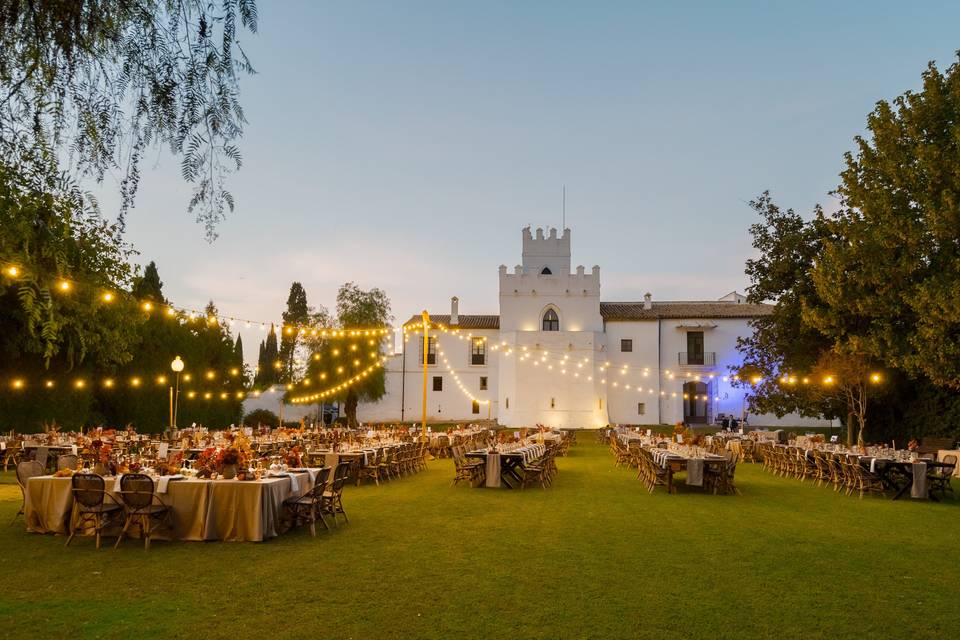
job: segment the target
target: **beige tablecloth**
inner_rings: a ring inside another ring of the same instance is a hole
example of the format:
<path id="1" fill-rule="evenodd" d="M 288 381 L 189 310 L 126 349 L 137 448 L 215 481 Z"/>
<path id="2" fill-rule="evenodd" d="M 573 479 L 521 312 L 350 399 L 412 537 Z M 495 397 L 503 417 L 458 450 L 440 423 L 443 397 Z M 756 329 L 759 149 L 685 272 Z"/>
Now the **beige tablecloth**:
<path id="1" fill-rule="evenodd" d="M 179 540 L 261 541 L 278 535 L 283 501 L 293 495 L 291 477 L 276 477 L 256 481 L 187 479 L 171 482 L 166 493 L 159 497 L 171 507 L 174 537 Z M 66 533 L 73 502 L 70 478 L 43 476 L 27 480 L 25 515 L 28 531 L 40 533 Z M 291 473 L 297 478 L 298 497 L 307 493 L 312 487 L 309 472 Z M 106 479 L 106 490 L 112 494 L 113 479 Z"/>

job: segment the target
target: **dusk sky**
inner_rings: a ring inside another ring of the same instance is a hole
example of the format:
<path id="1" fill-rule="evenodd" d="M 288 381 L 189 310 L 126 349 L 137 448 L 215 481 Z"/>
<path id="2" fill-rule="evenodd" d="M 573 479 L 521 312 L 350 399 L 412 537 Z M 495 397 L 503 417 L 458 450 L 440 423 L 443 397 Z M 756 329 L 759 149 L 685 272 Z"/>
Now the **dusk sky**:
<path id="1" fill-rule="evenodd" d="M 947 67 L 954 59 L 960 3 L 863 2 L 859 3 L 369 2 L 329 3 L 260 0 L 260 34 L 241 36 L 259 74 L 242 78 L 242 99 L 249 122 L 241 146 L 245 166 L 229 180 L 238 208 L 219 227 L 219 239 L 211 245 L 186 209 L 192 188 L 179 178 L 179 162 L 162 149 L 148 155 L 136 208 L 128 218 L 128 238 L 146 261 L 157 261 L 167 296 L 179 305 L 200 307 L 212 297 L 223 314 L 266 321 L 279 318 L 292 280 L 302 281 L 311 304 L 332 307 L 338 286 L 347 281 L 386 290 L 398 322 L 424 308 L 447 313 L 450 295 L 459 295 L 461 313 L 497 313 L 497 266 L 519 264 L 522 226 L 561 226 L 561 185 L 567 188 L 567 224 L 573 231 L 573 264 L 600 265 L 604 300 L 671 299 L 712 299 L 747 286 L 742 267 L 751 250 L 747 229 L 755 217 L 745 202 L 768 188 L 780 204 L 808 214 L 816 202 L 830 209 L 844 154 L 877 101 L 917 87 L 928 60 Z M 115 183 L 99 190 L 105 214 L 114 215 Z M 257 335 L 245 336 L 247 361 L 255 360 Z"/>

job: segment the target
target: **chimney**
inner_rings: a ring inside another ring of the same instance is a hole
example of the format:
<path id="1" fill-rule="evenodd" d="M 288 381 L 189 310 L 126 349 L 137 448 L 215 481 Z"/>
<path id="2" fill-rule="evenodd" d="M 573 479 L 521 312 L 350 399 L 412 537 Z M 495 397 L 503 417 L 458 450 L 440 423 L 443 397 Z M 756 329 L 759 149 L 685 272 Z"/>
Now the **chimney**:
<path id="1" fill-rule="evenodd" d="M 643 307 L 646 311 L 652 309 L 652 296 L 649 292 L 644 295 L 644 302 Z"/>
<path id="2" fill-rule="evenodd" d="M 459 300 L 457 296 L 453 296 L 451 299 L 450 325 L 458 325 L 459 321 L 458 306 Z"/>

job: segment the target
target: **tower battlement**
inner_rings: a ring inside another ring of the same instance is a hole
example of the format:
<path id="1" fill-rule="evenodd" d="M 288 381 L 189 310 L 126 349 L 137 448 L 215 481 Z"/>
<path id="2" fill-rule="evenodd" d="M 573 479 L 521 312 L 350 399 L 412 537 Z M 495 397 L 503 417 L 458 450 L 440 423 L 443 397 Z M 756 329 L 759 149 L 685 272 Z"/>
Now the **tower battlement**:
<path id="1" fill-rule="evenodd" d="M 532 273 L 548 275 L 558 275 L 565 270 L 569 274 L 571 259 L 571 234 L 570 229 L 565 229 L 559 236 L 556 228 L 543 229 L 537 228 L 534 235 L 529 226 L 522 229 L 522 265 L 525 273 Z"/>

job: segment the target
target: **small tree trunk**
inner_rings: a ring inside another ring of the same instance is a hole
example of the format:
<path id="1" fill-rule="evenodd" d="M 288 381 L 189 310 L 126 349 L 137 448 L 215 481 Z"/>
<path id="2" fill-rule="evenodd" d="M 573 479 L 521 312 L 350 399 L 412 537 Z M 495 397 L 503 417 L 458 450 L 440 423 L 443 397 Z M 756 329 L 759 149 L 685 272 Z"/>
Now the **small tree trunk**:
<path id="1" fill-rule="evenodd" d="M 847 432 L 846 443 L 848 447 L 853 445 L 854 441 L 854 414 L 852 411 L 848 411 L 846 420 Z"/>
<path id="2" fill-rule="evenodd" d="M 354 428 L 358 425 L 356 417 L 358 402 L 358 396 L 351 388 L 348 392 L 344 405 L 345 413 L 347 417 L 347 424 L 349 428 Z"/>

